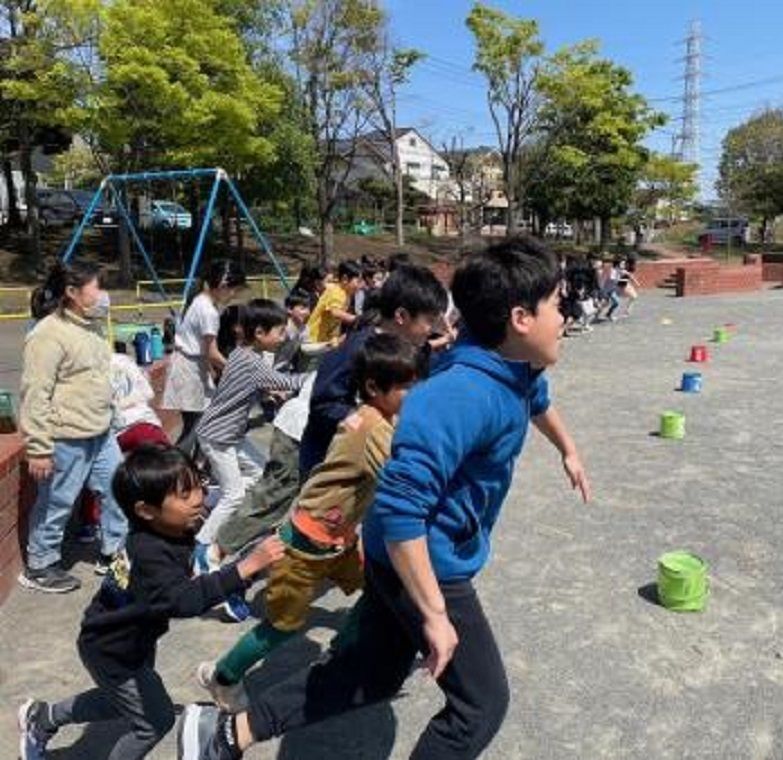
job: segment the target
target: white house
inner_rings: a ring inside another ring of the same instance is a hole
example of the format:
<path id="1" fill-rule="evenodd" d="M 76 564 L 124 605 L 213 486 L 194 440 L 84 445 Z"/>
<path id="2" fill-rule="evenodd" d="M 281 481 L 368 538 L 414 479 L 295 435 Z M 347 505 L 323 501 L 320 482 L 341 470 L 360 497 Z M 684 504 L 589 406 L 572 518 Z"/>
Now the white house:
<path id="1" fill-rule="evenodd" d="M 396 143 L 403 174 L 409 176 L 412 186 L 435 201 L 443 196 L 449 181 L 449 170 L 447 162 L 425 137 L 413 128 L 397 128 L 396 133 Z M 390 179 L 392 175 L 392 163 L 389 145 L 384 134 L 379 131 L 373 131 L 361 136 L 357 140 L 354 160 L 346 181 L 349 186 L 355 185 L 359 180 L 366 178 L 383 178 Z"/>

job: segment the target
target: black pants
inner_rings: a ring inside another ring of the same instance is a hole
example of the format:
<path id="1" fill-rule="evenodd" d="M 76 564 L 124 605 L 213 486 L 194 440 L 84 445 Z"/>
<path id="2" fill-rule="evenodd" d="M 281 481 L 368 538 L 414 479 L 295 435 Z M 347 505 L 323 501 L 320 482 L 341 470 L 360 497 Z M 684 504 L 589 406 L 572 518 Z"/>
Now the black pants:
<path id="1" fill-rule="evenodd" d="M 426 653 L 426 645 L 422 636 L 420 616 L 394 571 L 367 560 L 366 587 L 327 659 L 299 672 L 268 690 L 258 693 L 251 690 L 249 716 L 251 732 L 256 740 L 260 741 L 352 709 L 390 698 L 398 692 L 409 673 L 417 652 Z M 416 760 L 464 760 L 477 757 L 498 731 L 508 708 L 509 693 L 505 670 L 492 632 L 471 582 L 441 584 L 449 616 L 460 640 L 453 658 L 437 682 L 446 697 L 446 705 L 430 721 L 411 755 Z"/>

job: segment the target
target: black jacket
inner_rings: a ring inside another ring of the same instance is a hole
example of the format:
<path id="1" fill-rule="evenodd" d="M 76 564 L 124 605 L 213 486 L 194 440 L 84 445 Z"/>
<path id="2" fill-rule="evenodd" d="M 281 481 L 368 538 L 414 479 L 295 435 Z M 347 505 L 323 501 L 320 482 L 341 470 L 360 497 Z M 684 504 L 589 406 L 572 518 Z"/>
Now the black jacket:
<path id="1" fill-rule="evenodd" d="M 245 586 L 234 565 L 228 566 L 216 572 L 193 578 L 191 574 L 191 557 L 194 546 L 193 536 L 180 539 L 169 538 L 133 526 L 126 542 L 126 558 L 115 561 L 97 593 L 85 611 L 78 643 L 81 654 L 109 675 L 122 676 L 154 660 L 156 641 L 169 630 L 169 619 L 199 616 Z"/>

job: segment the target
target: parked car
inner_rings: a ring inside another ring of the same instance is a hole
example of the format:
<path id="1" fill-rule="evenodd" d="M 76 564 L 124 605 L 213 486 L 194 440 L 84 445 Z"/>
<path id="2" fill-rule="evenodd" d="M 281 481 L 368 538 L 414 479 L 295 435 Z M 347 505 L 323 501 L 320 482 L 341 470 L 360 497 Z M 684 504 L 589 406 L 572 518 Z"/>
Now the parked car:
<path id="1" fill-rule="evenodd" d="M 749 242 L 749 224 L 747 219 L 739 217 L 722 217 L 714 219 L 708 223 L 700 234 L 698 239 L 700 244 L 704 245 L 708 242 L 713 245 L 718 245 L 730 243 L 739 246 Z"/>
<path id="2" fill-rule="evenodd" d="M 64 190 L 43 188 L 37 188 L 36 192 L 38 203 L 38 214 L 41 225 L 46 227 L 55 226 L 71 225 L 80 219 L 79 207 L 71 196 Z"/>
<path id="3" fill-rule="evenodd" d="M 545 237 L 554 237 L 564 239 L 569 239 L 573 238 L 573 229 L 571 224 L 567 222 L 551 222 L 546 225 L 545 232 Z"/>
<path id="4" fill-rule="evenodd" d="M 192 215 L 181 205 L 175 202 L 158 200 L 153 200 L 150 204 L 150 217 L 152 226 L 165 229 L 190 229 L 192 226 Z"/>

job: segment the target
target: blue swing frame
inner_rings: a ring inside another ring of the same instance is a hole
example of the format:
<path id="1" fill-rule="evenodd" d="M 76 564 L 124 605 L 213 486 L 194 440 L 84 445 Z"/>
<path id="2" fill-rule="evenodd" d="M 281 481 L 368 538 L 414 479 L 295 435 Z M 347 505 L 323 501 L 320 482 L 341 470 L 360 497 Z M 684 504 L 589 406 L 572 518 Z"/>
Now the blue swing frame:
<path id="1" fill-rule="evenodd" d="M 123 201 L 117 187 L 133 183 L 163 180 L 194 180 L 211 177 L 212 183 L 208 203 L 205 210 L 182 294 L 182 302 L 185 303 L 196 277 L 208 231 L 221 183 L 225 183 L 241 214 L 247 221 L 256 240 L 271 261 L 278 277 L 286 292 L 291 291 L 286 276 L 267 239 L 255 221 L 237 188 L 225 170 L 221 168 L 197 168 L 186 170 L 157 171 L 123 174 L 112 174 L 105 177 L 93 196 L 85 213 L 76 228 L 62 257 L 62 262 L 67 263 L 72 257 L 87 225 L 102 197 L 109 194 L 127 225 L 132 239 L 142 256 L 156 287 L 166 301 L 168 296 L 135 225 Z"/>

